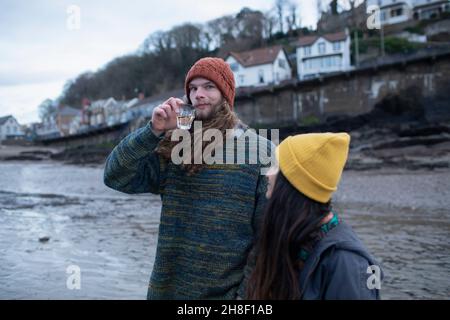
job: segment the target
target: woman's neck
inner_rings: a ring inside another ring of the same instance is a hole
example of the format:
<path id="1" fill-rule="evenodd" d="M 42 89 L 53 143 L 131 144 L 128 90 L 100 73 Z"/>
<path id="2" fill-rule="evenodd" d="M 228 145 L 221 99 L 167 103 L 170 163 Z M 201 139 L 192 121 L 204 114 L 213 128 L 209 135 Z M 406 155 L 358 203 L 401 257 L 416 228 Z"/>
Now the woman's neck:
<path id="1" fill-rule="evenodd" d="M 324 217 L 321 221 L 320 225 L 323 225 L 327 223 L 333 218 L 334 214 L 331 212 L 329 212 L 327 216 Z"/>

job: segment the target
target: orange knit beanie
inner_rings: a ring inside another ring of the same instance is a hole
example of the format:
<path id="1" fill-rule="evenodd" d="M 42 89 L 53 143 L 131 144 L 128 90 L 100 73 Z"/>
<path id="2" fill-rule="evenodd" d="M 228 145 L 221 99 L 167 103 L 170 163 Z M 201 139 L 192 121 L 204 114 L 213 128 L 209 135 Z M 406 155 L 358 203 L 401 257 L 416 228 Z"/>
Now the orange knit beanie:
<path id="1" fill-rule="evenodd" d="M 220 58 L 207 57 L 199 60 L 192 66 L 187 75 L 185 81 L 185 90 L 188 101 L 191 103 L 189 95 L 190 91 L 189 88 L 189 84 L 194 78 L 201 77 L 209 80 L 215 83 L 225 99 L 229 104 L 232 110 L 233 110 L 235 94 L 235 82 L 233 73 L 229 65 L 224 60 Z"/>

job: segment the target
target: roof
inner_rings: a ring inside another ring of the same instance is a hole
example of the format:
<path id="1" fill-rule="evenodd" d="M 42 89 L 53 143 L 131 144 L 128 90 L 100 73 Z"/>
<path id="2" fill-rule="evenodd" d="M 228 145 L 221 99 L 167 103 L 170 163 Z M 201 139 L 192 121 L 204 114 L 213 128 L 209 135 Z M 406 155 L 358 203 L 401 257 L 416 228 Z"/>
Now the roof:
<path id="1" fill-rule="evenodd" d="M 430 3 L 426 3 L 420 4 L 414 6 L 414 10 L 418 9 L 422 9 L 428 7 L 438 6 L 450 2 L 447 0 L 443 0 L 441 1 L 435 1 Z"/>
<path id="2" fill-rule="evenodd" d="M 130 107 L 132 109 L 137 108 L 143 105 L 148 104 L 149 104 L 160 101 L 164 101 L 171 97 L 181 98 L 185 95 L 184 89 L 176 89 L 158 94 L 145 98 L 134 104 Z"/>
<path id="3" fill-rule="evenodd" d="M 281 50 L 284 48 L 280 45 L 275 46 L 262 48 L 236 53 L 238 52 L 230 52 L 228 56 L 234 57 L 242 66 L 247 67 L 258 65 L 265 64 L 273 63 Z"/>
<path id="4" fill-rule="evenodd" d="M 0 125 L 2 125 L 8 121 L 8 119 L 13 118 L 15 118 L 11 115 L 7 115 L 9 116 L 0 117 Z"/>
<path id="5" fill-rule="evenodd" d="M 81 110 L 76 109 L 69 106 L 63 106 L 62 108 L 57 111 L 58 115 L 67 116 L 75 116 L 80 114 Z"/>
<path id="6" fill-rule="evenodd" d="M 384 9 L 400 6 L 411 6 L 410 3 L 409 3 L 405 1 L 399 1 L 401 2 L 396 2 L 387 4 L 380 6 L 380 9 Z"/>
<path id="7" fill-rule="evenodd" d="M 302 37 L 298 39 L 298 41 L 294 44 L 297 46 L 309 46 L 315 43 L 319 38 L 323 38 L 331 42 L 342 41 L 346 39 L 347 35 L 345 31 L 341 31 L 341 32 L 332 33 L 320 35 Z"/>

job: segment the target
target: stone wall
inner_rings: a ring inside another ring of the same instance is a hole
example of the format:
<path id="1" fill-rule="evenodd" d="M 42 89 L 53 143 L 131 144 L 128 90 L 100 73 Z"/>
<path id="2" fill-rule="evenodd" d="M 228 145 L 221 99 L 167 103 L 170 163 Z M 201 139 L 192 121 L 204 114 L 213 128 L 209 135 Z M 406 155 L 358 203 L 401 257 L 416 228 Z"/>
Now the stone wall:
<path id="1" fill-rule="evenodd" d="M 436 116 L 450 119 L 450 53 L 446 53 L 398 63 L 355 70 L 342 74 L 328 76 L 307 81 L 294 81 L 275 87 L 257 89 L 252 91 L 240 90 L 237 94 L 235 106 L 235 110 L 244 122 L 255 127 L 268 127 L 300 125 L 318 121 L 322 121 L 334 116 L 354 116 L 369 112 L 373 109 L 375 105 L 388 96 L 414 95 L 425 111 L 430 120 L 436 120 Z"/>
<path id="2" fill-rule="evenodd" d="M 254 89 L 239 89 L 236 96 L 235 111 L 244 122 L 255 128 L 293 128 L 303 125 L 319 123 L 334 117 L 347 116 L 356 116 L 372 111 L 374 106 L 387 99 L 394 102 L 398 100 L 413 104 L 415 109 L 422 108 L 427 120 L 434 121 L 450 120 L 450 52 L 442 54 L 406 60 L 375 67 L 368 67 L 341 74 L 332 75 L 311 80 L 301 81 L 294 80 L 285 82 L 275 87 L 266 87 Z M 43 141 L 43 144 L 66 147 L 74 147 L 116 143 L 127 134 L 144 125 L 150 119 L 138 119 L 129 124 L 107 128 L 76 136 Z"/>

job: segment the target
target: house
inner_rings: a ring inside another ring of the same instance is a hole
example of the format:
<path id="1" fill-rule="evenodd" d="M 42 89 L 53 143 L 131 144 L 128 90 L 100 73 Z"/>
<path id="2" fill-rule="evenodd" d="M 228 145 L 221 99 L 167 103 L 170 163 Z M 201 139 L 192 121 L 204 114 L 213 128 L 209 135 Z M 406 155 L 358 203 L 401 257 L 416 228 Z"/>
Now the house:
<path id="1" fill-rule="evenodd" d="M 390 25 L 405 22 L 413 19 L 416 20 L 426 20 L 441 17 L 442 13 L 446 12 L 450 12 L 450 0 L 405 0 L 401 1 L 393 0 L 367 0 L 367 7 L 375 5 L 380 7 L 380 21 L 382 25 Z"/>
<path id="2" fill-rule="evenodd" d="M 111 97 L 112 98 L 97 100 L 93 102 L 92 102 L 88 109 L 89 115 L 89 125 L 92 126 L 106 126 L 107 124 L 107 114 L 104 112 L 109 108 L 114 108 L 114 107 L 117 103 L 115 99 Z"/>
<path id="3" fill-rule="evenodd" d="M 136 103 L 131 106 L 131 107 L 127 109 L 127 119 L 128 121 L 142 117 L 147 118 L 151 118 L 152 113 L 154 108 L 162 103 L 170 97 L 176 97 L 181 98 L 185 94 L 184 89 L 175 89 L 170 91 L 155 95 L 147 98 L 141 99 Z"/>
<path id="4" fill-rule="evenodd" d="M 131 120 L 131 119 L 133 119 L 128 116 L 129 112 L 130 109 L 136 105 L 142 102 L 146 98 L 143 96 L 139 96 L 138 98 L 134 98 L 130 100 L 124 102 L 122 106 L 121 111 L 119 122 L 120 123 L 125 123 Z"/>
<path id="5" fill-rule="evenodd" d="M 331 33 L 337 30 L 343 30 L 346 28 L 355 28 L 355 26 L 359 29 L 363 29 L 367 28 L 367 10 L 365 2 L 362 2 L 353 9 L 346 10 L 339 12 L 333 12 L 333 10 L 329 10 L 321 14 L 318 22 L 317 23 L 317 31 L 325 33 Z"/>
<path id="6" fill-rule="evenodd" d="M 0 142 L 7 139 L 15 138 L 19 138 L 24 136 L 24 134 L 21 127 L 16 119 L 11 115 L 7 115 L 9 116 L 0 117 Z"/>
<path id="7" fill-rule="evenodd" d="M 413 13 L 413 0 L 405 0 L 401 1 L 393 0 L 367 0 L 367 7 L 377 5 L 380 9 L 380 21 L 381 25 L 388 25 L 400 23 L 405 22 L 412 19 Z"/>
<path id="8" fill-rule="evenodd" d="M 441 17 L 444 12 L 450 12 L 450 0 L 413 0 L 413 18 L 416 20 L 422 20 L 433 19 Z"/>
<path id="9" fill-rule="evenodd" d="M 62 136 L 66 136 L 70 134 L 70 129 L 73 119 L 79 117 L 80 120 L 81 118 L 82 112 L 78 109 L 73 108 L 69 106 L 59 106 L 57 111 L 56 114 L 56 124 Z"/>
<path id="10" fill-rule="evenodd" d="M 297 66 L 298 78 L 301 80 L 316 77 L 323 74 L 329 73 L 346 71 L 351 69 L 351 62 L 350 58 L 351 54 L 350 47 L 350 37 L 347 29 L 342 32 L 332 33 L 321 35 L 309 36 L 301 37 L 296 44 Z"/>
<path id="11" fill-rule="evenodd" d="M 117 124 L 121 123 L 122 114 L 124 113 L 126 109 L 127 101 L 123 100 L 119 100 L 119 101 L 114 100 L 114 103 L 111 103 L 105 104 L 104 108 L 104 112 L 106 124 L 108 126 L 113 126 Z"/>
<path id="12" fill-rule="evenodd" d="M 56 116 L 56 114 L 52 114 L 47 117 L 40 123 L 35 127 L 36 134 L 40 139 L 61 137 L 61 134 L 57 125 Z"/>
<path id="13" fill-rule="evenodd" d="M 292 69 L 285 51 L 281 45 L 274 46 L 242 52 L 230 52 L 227 56 L 225 60 L 230 66 L 234 74 L 235 78 L 236 87 L 261 86 L 273 84 L 277 84 L 284 80 L 292 79 Z"/>

